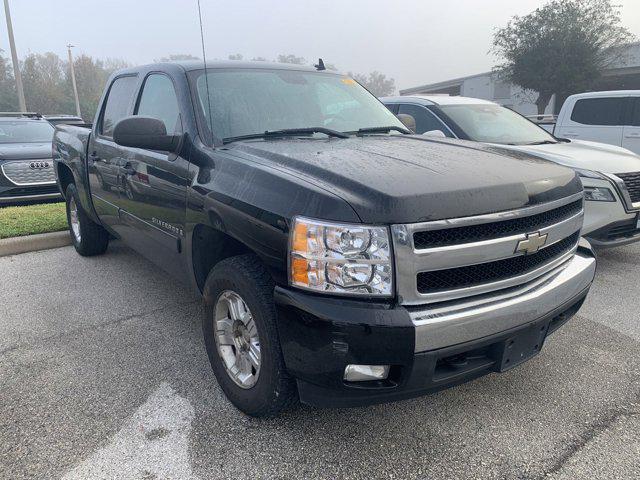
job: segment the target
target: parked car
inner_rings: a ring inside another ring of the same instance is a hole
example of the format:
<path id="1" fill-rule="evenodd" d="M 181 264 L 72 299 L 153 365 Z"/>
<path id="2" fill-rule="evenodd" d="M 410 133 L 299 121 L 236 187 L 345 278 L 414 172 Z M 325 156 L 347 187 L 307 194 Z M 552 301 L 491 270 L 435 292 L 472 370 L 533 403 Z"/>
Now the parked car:
<path id="1" fill-rule="evenodd" d="M 206 70 L 201 62 L 158 64 L 118 71 L 110 78 L 92 129 L 65 125 L 55 129 L 54 158 L 58 182 L 65 195 L 72 242 L 80 255 L 103 254 L 112 234 L 200 292 L 205 306 L 202 326 L 206 348 L 216 378 L 230 401 L 245 413 L 257 416 L 274 415 L 297 399 L 315 406 L 352 406 L 409 398 L 448 387 L 490 372 L 503 372 L 537 355 L 548 336 L 576 313 L 588 292 L 595 273 L 595 258 L 587 241 L 579 239 L 583 220 L 583 191 L 575 171 L 527 156 L 472 143 L 442 142 L 412 134 L 375 97 L 348 76 L 302 66 L 238 61 L 211 63 Z M 100 165 L 111 165 L 129 178 L 144 171 L 151 191 L 131 199 L 97 179 Z"/>
<path id="2" fill-rule="evenodd" d="M 583 233 L 594 245 L 602 247 L 619 246 L 640 240 L 640 156 L 622 148 L 599 143 L 556 138 L 515 112 L 489 101 L 472 98 L 452 96 L 403 96 L 383 98 L 383 102 L 395 113 L 412 115 L 416 124 L 416 132 L 433 134 L 486 143 L 548 160 L 574 168 L 581 177 L 585 190 L 585 221 Z"/>
<path id="3" fill-rule="evenodd" d="M 558 137 L 599 142 L 625 148 L 640 155 L 640 90 L 628 90 L 626 91 L 611 91 L 591 92 L 573 95 L 568 97 L 563 104 L 555 124 L 547 123 L 541 126 Z"/>
<path id="4" fill-rule="evenodd" d="M 36 201 L 56 199 L 61 199 L 55 177 L 51 155 L 51 145 L 54 129 L 41 115 L 34 113 L 12 112 L 0 112 L 0 205 L 12 204 L 28 201 Z"/>
<path id="5" fill-rule="evenodd" d="M 48 121 L 54 126 L 59 124 L 80 125 L 86 125 L 86 123 L 81 117 L 77 116 L 62 114 L 57 115 L 45 115 L 44 118 Z"/>

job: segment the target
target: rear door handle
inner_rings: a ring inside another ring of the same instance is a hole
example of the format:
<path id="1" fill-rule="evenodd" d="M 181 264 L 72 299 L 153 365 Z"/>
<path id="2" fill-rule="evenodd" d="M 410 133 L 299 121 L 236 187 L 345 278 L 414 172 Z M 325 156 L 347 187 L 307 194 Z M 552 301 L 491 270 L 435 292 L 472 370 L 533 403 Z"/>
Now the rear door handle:
<path id="1" fill-rule="evenodd" d="M 630 133 L 625 135 L 625 138 L 640 138 L 640 132 L 636 133 Z"/>

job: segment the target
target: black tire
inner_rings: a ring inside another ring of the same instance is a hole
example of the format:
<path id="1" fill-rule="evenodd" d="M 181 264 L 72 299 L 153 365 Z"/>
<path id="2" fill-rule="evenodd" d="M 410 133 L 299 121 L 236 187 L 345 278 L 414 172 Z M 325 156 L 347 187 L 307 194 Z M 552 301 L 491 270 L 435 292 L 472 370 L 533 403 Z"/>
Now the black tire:
<path id="1" fill-rule="evenodd" d="M 277 331 L 276 314 L 273 298 L 274 283 L 269 274 L 256 256 L 248 254 L 224 259 L 212 269 L 205 283 L 204 296 L 205 311 L 203 321 L 203 331 L 205 344 L 211 365 L 220 386 L 230 401 L 240 410 L 246 414 L 255 417 L 273 417 L 297 402 L 297 391 L 295 383 L 286 370 Z M 244 300 L 252 315 L 259 336 L 261 361 L 259 373 L 256 383 L 249 388 L 242 388 L 232 380 L 218 351 L 215 336 L 215 306 L 221 294 L 227 291 L 235 292 Z"/>
<path id="2" fill-rule="evenodd" d="M 102 254 L 106 251 L 109 241 L 109 234 L 102 226 L 94 222 L 86 213 L 82 208 L 76 186 L 73 183 L 68 185 L 65 195 L 67 220 L 71 237 L 75 249 L 81 256 L 93 256 Z M 79 227 L 79 237 L 73 232 L 72 223 L 71 204 L 75 202 Z"/>

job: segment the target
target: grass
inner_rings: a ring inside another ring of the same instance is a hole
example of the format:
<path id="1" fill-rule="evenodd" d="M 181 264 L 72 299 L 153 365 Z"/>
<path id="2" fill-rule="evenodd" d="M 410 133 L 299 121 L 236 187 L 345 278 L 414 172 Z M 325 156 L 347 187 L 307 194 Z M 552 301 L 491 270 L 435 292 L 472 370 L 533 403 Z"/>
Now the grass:
<path id="1" fill-rule="evenodd" d="M 64 203 L 50 203 L 48 204 L 42 204 L 22 206 L 15 206 L 0 208 L 0 239 L 4 238 L 59 231 L 67 230 L 66 212 Z"/>

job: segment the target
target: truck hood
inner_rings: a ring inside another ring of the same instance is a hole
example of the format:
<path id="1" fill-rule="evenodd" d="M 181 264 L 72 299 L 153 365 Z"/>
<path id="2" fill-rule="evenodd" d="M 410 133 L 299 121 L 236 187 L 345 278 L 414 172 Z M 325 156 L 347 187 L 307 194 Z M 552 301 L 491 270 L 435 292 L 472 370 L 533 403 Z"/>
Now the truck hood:
<path id="1" fill-rule="evenodd" d="M 510 210 L 558 199 L 581 191 L 581 185 L 574 171 L 520 152 L 513 152 L 472 142 L 404 135 L 375 135 L 345 139 L 284 139 L 239 142 L 229 145 L 229 150 L 241 156 L 247 155 L 274 168 L 286 170 L 303 179 L 332 192 L 346 200 L 365 223 L 408 223 L 468 216 Z"/>
<path id="2" fill-rule="evenodd" d="M 500 145 L 504 148 L 528 153 L 535 156 L 574 168 L 585 169 L 599 172 L 614 173 L 640 172 L 640 156 L 624 148 L 606 144 L 586 141 L 571 140 L 567 142 L 561 142 L 556 144 L 534 145 L 520 145 L 516 146 Z"/>
<path id="3" fill-rule="evenodd" d="M 33 159 L 52 158 L 52 143 L 8 143 L 6 144 L 0 144 L 0 160 L 14 160 Z"/>

